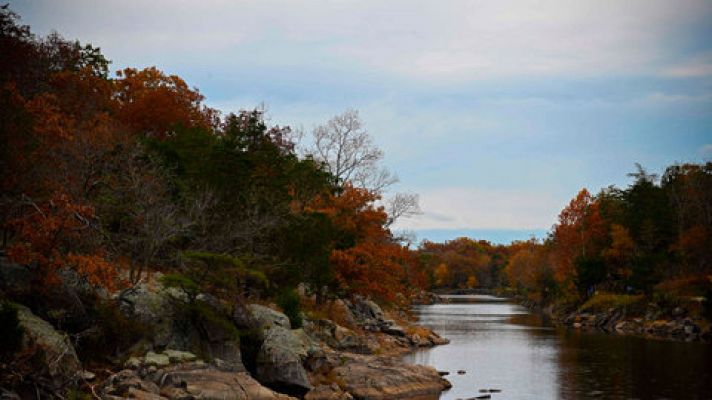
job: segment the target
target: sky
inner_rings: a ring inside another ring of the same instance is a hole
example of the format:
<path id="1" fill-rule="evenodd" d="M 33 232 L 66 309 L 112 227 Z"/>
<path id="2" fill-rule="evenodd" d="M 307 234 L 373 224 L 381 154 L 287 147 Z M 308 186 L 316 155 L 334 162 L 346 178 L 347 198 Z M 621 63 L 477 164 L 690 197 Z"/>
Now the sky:
<path id="1" fill-rule="evenodd" d="M 384 164 L 401 178 L 392 191 L 419 193 L 422 215 L 399 221 L 396 228 L 415 232 L 419 238 L 440 241 L 466 235 L 501 243 L 544 235 L 556 221 L 558 213 L 582 187 L 594 192 L 613 184 L 625 187 L 636 162 L 659 175 L 670 163 L 712 161 L 712 1 L 683 0 L 429 1 L 404 0 L 258 1 L 10 0 L 11 6 L 38 35 L 58 30 L 64 37 L 98 45 L 112 62 L 112 68 L 157 66 L 161 70 L 179 75 L 205 95 L 207 104 L 226 112 L 266 105 L 271 123 L 309 130 L 348 109 L 358 109 L 366 128 L 385 155 Z"/>

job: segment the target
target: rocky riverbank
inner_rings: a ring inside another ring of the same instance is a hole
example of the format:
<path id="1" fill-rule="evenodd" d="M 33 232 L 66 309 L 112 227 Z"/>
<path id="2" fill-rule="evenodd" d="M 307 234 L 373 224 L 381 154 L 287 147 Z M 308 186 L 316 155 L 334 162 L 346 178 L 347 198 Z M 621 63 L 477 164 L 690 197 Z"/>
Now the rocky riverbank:
<path id="1" fill-rule="evenodd" d="M 628 306 L 610 307 L 602 310 L 567 307 L 559 307 L 551 305 L 543 305 L 518 297 L 519 303 L 530 309 L 544 313 L 556 324 L 578 330 L 595 330 L 611 334 L 632 335 L 644 337 L 670 340 L 712 342 L 712 324 L 698 313 L 681 306 L 671 307 L 664 307 L 652 302 L 632 307 Z"/>
<path id="2" fill-rule="evenodd" d="M 176 304 L 182 304 L 183 294 L 173 289 L 161 287 L 155 279 L 151 284 L 144 283 L 114 296 L 114 300 L 122 303 L 121 312 L 150 331 L 151 335 L 134 344 L 126 354 L 116 355 L 114 365 L 82 365 L 68 336 L 34 314 L 29 308 L 17 305 L 20 325 L 24 331 L 23 351 L 35 354 L 34 365 L 41 372 L 42 384 L 18 385 L 1 393 L 3 399 L 32 398 L 40 389 L 43 396 L 61 398 L 74 391 L 103 399 L 133 398 L 140 399 L 272 399 L 302 398 L 311 400 L 346 399 L 437 399 L 450 384 L 433 368 L 402 363 L 399 355 L 417 348 L 448 343 L 445 339 L 428 329 L 411 325 L 399 319 L 399 324 L 371 300 L 360 298 L 337 300 L 333 306 L 339 308 L 347 327 L 329 319 L 304 316 L 303 327 L 293 328 L 287 316 L 268 304 L 235 304 L 228 325 L 206 318 L 187 321 L 177 311 Z M 213 305 L 216 314 L 220 306 L 207 296 L 203 296 L 202 305 Z"/>

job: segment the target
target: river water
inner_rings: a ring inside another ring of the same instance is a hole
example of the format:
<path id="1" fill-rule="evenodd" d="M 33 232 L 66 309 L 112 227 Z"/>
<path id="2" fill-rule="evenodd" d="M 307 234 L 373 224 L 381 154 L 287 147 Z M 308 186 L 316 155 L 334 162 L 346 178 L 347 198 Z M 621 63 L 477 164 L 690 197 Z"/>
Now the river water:
<path id="1" fill-rule="evenodd" d="M 408 362 L 432 366 L 441 371 L 450 371 L 448 378 L 454 387 L 443 394 L 440 399 L 465 399 L 482 395 L 479 389 L 499 389 L 502 393 L 491 393 L 492 399 L 535 399 L 539 400 L 572 399 L 712 399 L 712 344 L 688 343 L 595 333 L 585 333 L 554 327 L 541 316 L 533 314 L 526 309 L 505 299 L 482 295 L 448 296 L 450 303 L 419 306 L 414 310 L 421 324 L 430 327 L 443 336 L 451 340 L 451 344 L 420 350 L 405 357 Z M 458 374 L 459 369 L 466 373 Z"/>

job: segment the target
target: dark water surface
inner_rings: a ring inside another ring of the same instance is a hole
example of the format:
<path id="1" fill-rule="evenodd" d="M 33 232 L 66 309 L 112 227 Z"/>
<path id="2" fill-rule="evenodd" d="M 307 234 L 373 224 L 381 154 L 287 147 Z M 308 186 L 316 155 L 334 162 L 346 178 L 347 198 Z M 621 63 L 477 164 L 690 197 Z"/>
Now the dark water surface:
<path id="1" fill-rule="evenodd" d="M 441 399 L 465 399 L 479 395 L 479 389 L 501 389 L 502 393 L 493 393 L 491 399 L 712 399 L 712 344 L 686 343 L 595 333 L 584 333 L 552 327 L 540 316 L 529 313 L 525 308 L 500 298 L 481 295 L 449 296 L 451 303 L 419 306 L 414 310 L 420 322 L 451 340 L 451 344 L 422 350 L 405 357 L 408 362 L 430 365 L 439 370 L 449 371 L 453 388 L 442 395 Z M 467 371 L 465 375 L 458 375 L 457 370 Z"/>

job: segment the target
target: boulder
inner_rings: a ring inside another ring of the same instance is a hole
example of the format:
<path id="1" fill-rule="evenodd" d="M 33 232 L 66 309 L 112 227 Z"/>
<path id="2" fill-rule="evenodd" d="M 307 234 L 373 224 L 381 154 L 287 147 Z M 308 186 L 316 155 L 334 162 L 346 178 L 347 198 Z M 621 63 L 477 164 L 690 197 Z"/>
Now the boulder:
<path id="1" fill-rule="evenodd" d="M 237 330 L 232 326 L 227 318 L 223 321 L 212 318 L 201 318 L 200 326 L 196 326 L 179 313 L 182 313 L 180 305 L 188 300 L 184 293 L 174 288 L 164 288 L 159 285 L 154 287 L 146 283 L 142 283 L 122 293 L 116 297 L 121 303 L 123 312 L 140 323 L 148 326 L 153 333 L 151 341 L 144 346 L 138 346 L 134 350 L 142 350 L 167 348 L 205 354 L 214 359 L 220 359 L 234 371 L 245 371 L 242 360 Z M 209 295 L 201 294 L 197 299 L 214 314 L 220 316 L 223 312 L 218 300 Z"/>
<path id="2" fill-rule="evenodd" d="M 273 326 L 266 332 L 264 341 L 258 353 L 256 361 L 256 376 L 260 382 L 284 392 L 302 396 L 312 388 L 302 362 L 308 356 L 308 349 L 303 341 L 289 329 L 281 326 Z"/>
<path id="3" fill-rule="evenodd" d="M 376 359 L 369 357 L 358 359 L 351 359 L 343 365 L 335 367 L 330 373 L 336 383 L 337 381 L 341 389 L 351 394 L 354 398 L 374 400 L 387 399 L 408 399 L 419 398 L 438 399 L 442 391 L 452 386 L 434 368 L 425 366 L 404 364 L 392 359 Z"/>
<path id="4" fill-rule="evenodd" d="M 162 353 L 169 358 L 170 362 L 175 363 L 179 363 L 186 362 L 195 361 L 197 357 L 193 353 L 183 351 L 167 349 Z"/>
<path id="5" fill-rule="evenodd" d="M 36 346 L 41 354 L 41 359 L 42 363 L 41 368 L 46 370 L 49 376 L 58 384 L 62 382 L 75 377 L 81 370 L 81 365 L 79 361 L 75 350 L 66 334 L 60 332 L 54 329 L 52 325 L 36 316 L 27 307 L 17 304 L 19 324 L 24 330 L 23 347 Z"/>
<path id="6" fill-rule="evenodd" d="M 263 400 L 294 399 L 288 396 L 277 393 L 263 386 L 248 374 L 244 372 L 234 372 L 224 371 L 198 362 L 173 365 L 157 372 L 150 374 L 142 374 L 135 370 L 124 370 L 109 377 L 100 387 L 99 392 L 103 399 L 137 398 L 142 399 L 169 399 L 184 400 L 193 399 L 216 400 L 230 399 Z"/>
<path id="7" fill-rule="evenodd" d="M 164 354 L 159 354 L 149 351 L 144 358 L 144 363 L 149 366 L 154 366 L 160 368 L 170 365 L 170 360 L 168 356 Z"/>
<path id="8" fill-rule="evenodd" d="M 282 327 L 287 329 L 291 328 L 289 319 L 286 315 L 269 307 L 258 304 L 249 304 L 248 308 L 259 327 L 266 330 L 276 326 Z"/>
<path id="9" fill-rule="evenodd" d="M 350 309 L 357 324 L 370 331 L 379 331 L 385 320 L 384 313 L 378 304 L 372 301 L 357 296 L 350 302 L 345 302 Z"/>
<path id="10" fill-rule="evenodd" d="M 177 346 L 170 342 L 175 339 L 175 332 L 173 308 L 170 297 L 174 292 L 165 292 L 160 289 L 151 288 L 147 283 L 141 283 L 116 295 L 116 299 L 120 302 L 122 312 L 139 323 L 150 327 L 152 332 L 152 345 L 158 347 L 165 347 L 173 344 L 172 348 Z"/>

